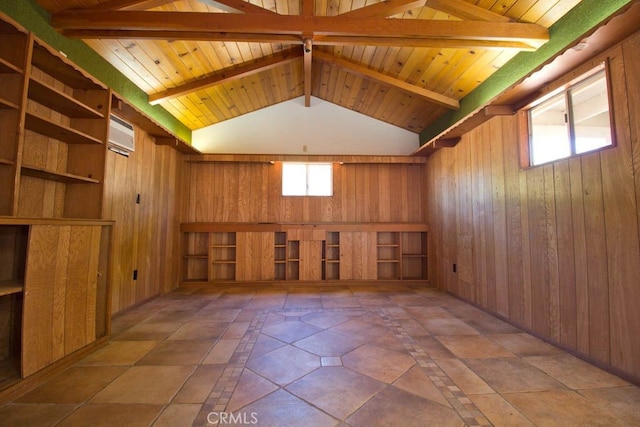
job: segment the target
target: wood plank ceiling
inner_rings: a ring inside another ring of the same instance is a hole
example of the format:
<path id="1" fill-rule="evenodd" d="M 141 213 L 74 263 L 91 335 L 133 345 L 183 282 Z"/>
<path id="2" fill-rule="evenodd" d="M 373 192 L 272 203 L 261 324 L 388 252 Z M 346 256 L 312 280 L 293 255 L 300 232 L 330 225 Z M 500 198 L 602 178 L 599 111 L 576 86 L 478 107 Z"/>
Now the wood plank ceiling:
<path id="1" fill-rule="evenodd" d="M 335 0 L 109 0 L 36 0 L 51 14 L 53 27 L 68 37 L 82 39 L 148 94 L 152 103 L 158 103 L 191 129 L 197 129 L 301 96 L 312 109 L 311 96 L 327 101 L 408 130 L 418 133 L 447 111 L 456 108 L 460 100 L 521 50 L 534 51 L 548 40 L 548 28 L 581 0 L 572 0 Z"/>

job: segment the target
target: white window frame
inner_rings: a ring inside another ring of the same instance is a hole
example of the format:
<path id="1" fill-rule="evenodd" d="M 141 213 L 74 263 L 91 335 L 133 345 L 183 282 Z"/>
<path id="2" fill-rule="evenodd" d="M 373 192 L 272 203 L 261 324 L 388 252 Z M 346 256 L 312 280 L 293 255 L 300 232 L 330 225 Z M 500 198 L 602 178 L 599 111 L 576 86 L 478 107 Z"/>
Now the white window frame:
<path id="1" fill-rule="evenodd" d="M 289 197 L 298 197 L 302 196 L 319 197 L 329 197 L 333 196 L 333 164 L 329 162 L 282 162 L 282 196 Z M 304 190 L 294 191 L 295 189 L 287 185 L 290 179 L 286 176 L 288 166 L 302 166 L 305 168 L 304 179 Z M 328 167 L 329 171 L 328 182 L 325 182 L 323 188 L 328 191 L 318 192 L 314 191 L 314 185 L 310 185 L 310 181 L 316 177 L 313 172 L 314 166 Z"/>
<path id="2" fill-rule="evenodd" d="M 522 145 L 522 150 L 521 163 L 522 167 L 533 167 L 587 154 L 610 148 L 616 146 L 613 111 L 613 105 L 611 91 L 609 67 L 607 62 L 603 61 L 562 86 L 543 95 L 524 107 L 521 121 L 526 129 L 525 136 L 526 140 Z M 573 109 L 570 100 L 570 94 L 572 89 L 581 85 L 599 74 L 604 74 L 607 92 L 610 138 L 611 144 L 578 153 L 576 149 L 576 143 L 575 126 L 573 114 Z M 531 113 L 538 106 L 553 98 L 558 96 L 562 96 L 567 107 L 566 128 L 570 153 L 568 155 L 544 161 L 545 162 L 534 163 L 533 154 L 533 135 Z"/>

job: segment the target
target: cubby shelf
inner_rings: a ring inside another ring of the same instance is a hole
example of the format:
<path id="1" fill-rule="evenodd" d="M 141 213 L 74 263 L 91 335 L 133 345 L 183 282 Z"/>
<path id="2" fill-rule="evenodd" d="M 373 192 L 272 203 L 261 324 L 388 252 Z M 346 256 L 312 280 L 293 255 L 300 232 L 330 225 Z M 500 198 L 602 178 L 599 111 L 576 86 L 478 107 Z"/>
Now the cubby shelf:
<path id="1" fill-rule="evenodd" d="M 13 165 L 16 163 L 13 161 L 8 159 L 0 158 L 0 165 Z"/>
<path id="2" fill-rule="evenodd" d="M 18 67 L 0 56 L 0 74 L 19 74 L 23 73 L 23 70 L 22 70 Z"/>
<path id="3" fill-rule="evenodd" d="M 84 177 L 68 173 L 49 170 L 23 164 L 21 167 L 22 174 L 36 178 L 50 180 L 70 184 L 97 184 L 100 182 L 92 178 Z"/>
<path id="4" fill-rule="evenodd" d="M 23 292 L 24 286 L 22 282 L 17 280 L 7 280 L 5 281 L 0 281 L 0 297 L 3 296 L 15 294 Z"/>
<path id="5" fill-rule="evenodd" d="M 51 121 L 32 112 L 28 112 L 26 115 L 25 126 L 26 128 L 42 135 L 50 137 L 66 143 L 77 144 L 103 144 L 99 139 L 62 124 L 51 122 Z"/>
<path id="6" fill-rule="evenodd" d="M 49 85 L 35 77 L 31 76 L 29 84 L 28 94 L 29 98 L 47 107 L 57 111 L 69 117 L 76 118 L 95 118 L 99 119 L 104 117 L 103 113 L 90 107 L 89 106 Z"/>
<path id="7" fill-rule="evenodd" d="M 18 110 L 19 106 L 16 104 L 12 102 L 1 97 L 0 98 L 0 110 Z"/>

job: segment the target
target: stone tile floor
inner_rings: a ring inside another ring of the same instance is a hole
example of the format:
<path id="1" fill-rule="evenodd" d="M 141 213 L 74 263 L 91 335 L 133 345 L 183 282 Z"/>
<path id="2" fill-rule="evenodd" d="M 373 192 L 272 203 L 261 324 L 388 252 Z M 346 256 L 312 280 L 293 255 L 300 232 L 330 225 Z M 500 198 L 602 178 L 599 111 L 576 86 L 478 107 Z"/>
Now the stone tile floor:
<path id="1" fill-rule="evenodd" d="M 427 286 L 370 282 L 350 285 L 228 285 L 183 287 L 114 318 L 110 343 L 39 387 L 0 407 L 0 426 L 194 426 L 220 425 L 299 426 L 531 426 L 640 426 L 640 388 L 621 380 L 457 299 Z"/>

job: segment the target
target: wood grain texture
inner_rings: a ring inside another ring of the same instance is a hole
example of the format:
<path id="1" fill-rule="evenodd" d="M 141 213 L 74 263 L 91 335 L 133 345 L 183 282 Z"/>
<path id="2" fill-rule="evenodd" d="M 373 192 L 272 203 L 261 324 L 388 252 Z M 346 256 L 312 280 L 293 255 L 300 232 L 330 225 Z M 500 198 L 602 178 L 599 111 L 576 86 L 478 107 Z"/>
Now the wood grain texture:
<path id="1" fill-rule="evenodd" d="M 617 147 L 525 170 L 519 167 L 519 141 L 520 127 L 517 116 L 496 117 L 464 135 L 456 147 L 440 150 L 428 158 L 426 192 L 429 196 L 428 212 L 430 232 L 432 278 L 438 286 L 475 303 L 490 311 L 508 317 L 511 321 L 548 339 L 636 378 L 640 378 L 640 349 L 637 337 L 640 332 L 640 315 L 637 309 L 640 303 L 640 196 L 640 160 L 639 126 L 636 120 L 640 90 L 633 76 L 640 72 L 640 62 L 635 53 L 640 45 L 639 34 L 594 59 L 592 66 L 607 56 L 609 60 Z M 494 249 L 496 306 L 485 296 L 491 293 L 484 269 L 491 254 L 486 247 L 493 243 Z M 452 263 L 469 262 L 468 247 L 474 248 L 471 266 L 452 273 Z M 491 212 L 492 221 L 481 221 L 486 212 Z M 472 234 L 466 231 L 472 221 Z M 468 292 L 478 287 L 476 294 Z M 490 154 L 491 162 L 484 161 Z M 492 243 L 486 240 L 492 234 Z"/>
<path id="2" fill-rule="evenodd" d="M 182 200 L 187 205 L 184 222 L 326 223 L 335 222 L 424 222 L 424 200 L 420 183 L 422 179 L 422 164 L 334 164 L 334 195 L 330 197 L 282 197 L 281 192 L 281 164 L 246 162 L 186 162 L 185 167 L 190 178 Z"/>
<path id="3" fill-rule="evenodd" d="M 115 313 L 142 301 L 172 289 L 177 285 L 180 255 L 178 225 L 180 184 L 184 189 L 184 182 L 189 176 L 183 177 L 181 167 L 182 154 L 170 147 L 156 145 L 150 135 L 136 127 L 135 137 L 136 151 L 126 158 L 110 151 L 106 155 L 105 187 L 102 217 L 116 221 L 112 236 L 113 251 L 112 288 L 112 298 L 111 311 Z M 138 270 L 138 279 L 133 281 L 133 270 Z M 137 194 L 140 194 L 140 204 L 136 204 Z"/>

